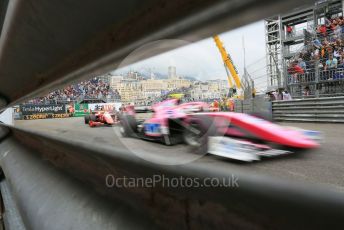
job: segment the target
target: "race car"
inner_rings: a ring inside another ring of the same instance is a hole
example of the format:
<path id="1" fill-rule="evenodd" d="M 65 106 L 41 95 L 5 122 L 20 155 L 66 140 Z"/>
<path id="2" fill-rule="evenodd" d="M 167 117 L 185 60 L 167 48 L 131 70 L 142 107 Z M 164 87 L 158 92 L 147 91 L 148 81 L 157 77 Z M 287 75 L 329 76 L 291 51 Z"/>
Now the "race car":
<path id="1" fill-rule="evenodd" d="M 90 113 L 92 114 L 88 114 L 84 116 L 84 121 L 86 125 L 87 123 L 90 127 L 94 127 L 104 125 L 112 125 L 116 124 L 117 120 L 117 115 L 108 111 L 95 111 L 93 112 Z"/>
<path id="2" fill-rule="evenodd" d="M 200 154 L 204 154 L 208 153 L 238 160 L 247 161 L 253 161 L 258 160 L 262 157 L 268 157 L 293 153 L 302 150 L 313 149 L 319 147 L 320 133 L 316 131 L 303 130 L 284 127 L 258 117 L 240 113 L 228 112 L 209 112 L 209 107 L 206 103 L 200 102 L 195 102 L 182 104 L 178 104 L 178 100 L 172 99 L 151 106 L 154 112 L 152 117 L 146 120 L 138 121 L 135 117 L 135 111 L 129 109 L 127 113 L 123 114 L 120 120 L 120 131 L 123 137 L 134 137 L 149 140 L 161 141 L 167 145 L 172 145 L 180 143 L 186 143 L 193 152 Z"/>

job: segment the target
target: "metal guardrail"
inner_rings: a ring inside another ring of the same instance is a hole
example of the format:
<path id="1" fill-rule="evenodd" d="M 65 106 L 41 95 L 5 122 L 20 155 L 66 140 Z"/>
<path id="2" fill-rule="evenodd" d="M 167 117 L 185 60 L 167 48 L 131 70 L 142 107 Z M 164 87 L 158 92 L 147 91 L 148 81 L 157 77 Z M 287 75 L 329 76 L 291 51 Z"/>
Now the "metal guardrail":
<path id="1" fill-rule="evenodd" d="M 273 119 L 277 121 L 297 121 L 320 122 L 333 122 L 344 123 L 344 97 L 327 97 L 325 98 L 319 98 L 299 99 L 288 101 L 276 101 L 272 102 Z"/>
<path id="2" fill-rule="evenodd" d="M 304 74 L 297 74 L 291 75 L 293 74 L 288 74 L 287 79 L 287 83 L 288 85 L 295 84 L 310 83 L 315 82 L 315 72 L 313 71 L 311 72 L 307 72 Z"/>
<path id="3" fill-rule="evenodd" d="M 344 217 L 344 199 L 341 193 L 315 186 L 283 180 L 225 166 L 213 168 L 213 164 L 196 161 L 185 165 L 169 166 L 154 164 L 139 158 L 125 150 L 119 148 L 113 149 L 105 146 L 98 148 L 91 143 L 70 140 L 68 137 L 40 134 L 24 129 L 12 128 L 12 136 L 0 143 L 3 169 L 11 186 L 26 225 L 33 229 L 112 229 L 116 227 L 124 229 L 226 229 L 230 228 L 241 229 L 263 226 L 267 228 L 280 228 L 283 221 L 282 229 L 299 228 L 323 228 L 330 223 L 339 223 Z M 203 179 L 210 176 L 218 180 L 234 174 L 240 181 L 239 188 L 227 187 L 208 188 L 186 187 L 163 187 L 160 183 L 154 187 L 131 187 L 109 188 L 104 181 L 109 173 L 117 178 L 141 177 L 145 178 L 160 174 L 168 178 L 190 177 Z M 24 148 L 29 144 L 33 149 Z M 312 217 L 314 221 L 307 221 Z"/>
<path id="4" fill-rule="evenodd" d="M 337 80 L 343 80 L 344 78 L 344 69 L 341 68 L 339 69 L 340 68 L 333 70 L 325 70 L 319 71 L 319 81 Z"/>
<path id="5" fill-rule="evenodd" d="M 286 79 L 289 90 L 293 98 L 306 97 L 303 92 L 304 88 L 307 87 L 310 89 L 309 96 L 316 97 L 335 97 L 342 96 L 344 91 L 344 68 L 337 68 L 339 69 L 325 70 L 307 70 L 305 74 L 288 74 Z"/>

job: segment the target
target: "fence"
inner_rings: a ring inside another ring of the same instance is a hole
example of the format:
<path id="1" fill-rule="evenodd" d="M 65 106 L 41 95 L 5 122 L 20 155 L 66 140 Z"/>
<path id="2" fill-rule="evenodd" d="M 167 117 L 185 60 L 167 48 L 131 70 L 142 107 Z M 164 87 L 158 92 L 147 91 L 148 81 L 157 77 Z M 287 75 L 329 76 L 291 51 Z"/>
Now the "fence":
<path id="1" fill-rule="evenodd" d="M 294 98 L 299 98 L 304 97 L 304 92 L 305 86 L 309 88 L 309 96 L 316 97 L 329 97 L 344 96 L 344 68 L 337 68 L 339 69 L 319 70 L 305 71 L 307 72 L 303 74 L 289 74 L 287 77 L 287 84 L 290 92 Z"/>
<path id="2" fill-rule="evenodd" d="M 310 71 L 312 72 L 307 72 L 304 74 L 300 74 L 288 75 L 287 81 L 288 85 L 295 84 L 306 83 L 310 83 L 315 82 L 315 71 Z"/>
<path id="3" fill-rule="evenodd" d="M 319 122 L 337 122 L 344 123 L 344 97 L 328 97 L 324 98 L 317 98 L 303 99 L 299 99 L 288 101 L 276 101 L 272 102 L 273 119 L 277 121 L 296 121 Z"/>

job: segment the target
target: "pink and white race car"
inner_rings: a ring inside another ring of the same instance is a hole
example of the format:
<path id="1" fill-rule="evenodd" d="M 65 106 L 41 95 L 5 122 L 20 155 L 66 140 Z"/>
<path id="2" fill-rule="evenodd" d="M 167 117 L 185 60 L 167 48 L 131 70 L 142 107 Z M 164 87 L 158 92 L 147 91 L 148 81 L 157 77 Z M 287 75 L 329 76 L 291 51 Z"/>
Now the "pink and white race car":
<path id="1" fill-rule="evenodd" d="M 287 154 L 302 150 L 313 149 L 319 147 L 320 133 L 315 131 L 296 129 L 284 127 L 266 120 L 246 114 L 230 112 L 209 112 L 209 108 L 208 104 L 201 102 L 194 102 L 179 104 L 177 99 L 170 99 L 152 106 L 153 114 L 151 118 L 143 121 L 138 121 L 135 117 L 135 111 L 129 109 L 120 117 L 120 131 L 123 137 L 135 137 L 148 140 L 160 141 L 168 145 L 172 145 L 180 143 L 186 143 L 192 151 L 200 154 L 204 154 L 208 153 L 234 159 L 245 161 L 251 161 L 258 160 L 263 156 L 268 157 Z"/>

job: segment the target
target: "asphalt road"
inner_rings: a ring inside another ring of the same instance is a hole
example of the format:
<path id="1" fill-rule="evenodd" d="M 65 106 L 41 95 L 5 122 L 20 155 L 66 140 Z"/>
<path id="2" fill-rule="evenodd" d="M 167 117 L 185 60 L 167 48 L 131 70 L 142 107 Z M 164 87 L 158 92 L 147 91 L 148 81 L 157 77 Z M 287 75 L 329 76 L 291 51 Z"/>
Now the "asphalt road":
<path id="1" fill-rule="evenodd" d="M 90 143 L 113 146 L 114 149 L 118 149 L 123 148 L 128 150 L 139 157 L 143 157 L 147 160 L 162 164 L 174 164 L 187 163 L 195 160 L 205 162 L 216 167 L 238 168 L 246 170 L 255 174 L 265 174 L 285 180 L 304 182 L 324 185 L 327 187 L 344 192 L 344 125 L 340 124 L 293 123 L 281 123 L 281 125 L 290 126 L 321 131 L 324 135 L 324 139 L 321 148 L 300 155 L 294 154 L 274 158 L 264 159 L 260 161 L 252 163 L 241 163 L 231 160 L 219 157 L 206 155 L 202 157 L 188 151 L 188 147 L 184 145 L 168 146 L 159 143 L 151 142 L 130 138 L 124 138 L 119 135 L 118 127 L 101 127 L 91 128 L 84 124 L 83 118 L 66 118 L 64 119 L 55 119 L 16 121 L 15 125 L 25 128 L 28 128 L 52 135 L 62 136 L 64 138 L 71 138 Z"/>

